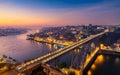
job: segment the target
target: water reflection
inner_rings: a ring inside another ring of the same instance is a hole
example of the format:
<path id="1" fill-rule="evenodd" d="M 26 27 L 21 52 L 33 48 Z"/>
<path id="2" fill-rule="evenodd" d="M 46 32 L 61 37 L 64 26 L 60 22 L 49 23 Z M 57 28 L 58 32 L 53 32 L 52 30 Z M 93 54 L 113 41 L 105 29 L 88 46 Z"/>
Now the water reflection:
<path id="1" fill-rule="evenodd" d="M 87 75 L 92 75 L 92 72 L 96 70 L 97 66 L 103 63 L 104 61 L 105 60 L 103 55 L 99 55 L 99 57 L 98 55 L 95 61 L 91 66 L 89 72 L 88 70 Z"/>
<path id="2" fill-rule="evenodd" d="M 96 69 L 96 65 L 94 64 L 92 64 L 91 69 L 94 70 Z"/>
<path id="3" fill-rule="evenodd" d="M 99 55 L 90 67 L 88 67 L 86 73 L 85 71 L 83 75 L 120 75 L 120 56 L 105 55 Z"/>
<path id="4" fill-rule="evenodd" d="M 87 73 L 87 75 L 92 75 L 92 71 L 90 69 Z"/>
<path id="5" fill-rule="evenodd" d="M 50 43 L 49 46 L 44 43 L 45 44 L 43 44 L 36 42 L 28 40 L 26 40 L 26 34 L 19 34 L 21 35 L 17 35 L 2 37 L 0 37 L 0 55 L 6 55 L 11 57 L 19 61 L 25 61 L 23 60 L 33 59 L 37 57 L 47 53 L 48 52 L 53 51 L 51 50 L 55 50 L 55 48 L 50 46 Z"/>
<path id="6" fill-rule="evenodd" d="M 27 37 L 26 35 L 28 34 L 22 34 L 16 37 L 16 38 L 25 40 Z"/>
<path id="7" fill-rule="evenodd" d="M 119 64 L 120 62 L 120 58 L 118 57 L 116 58 L 115 59 L 115 64 Z"/>
<path id="8" fill-rule="evenodd" d="M 104 56 L 103 55 L 99 55 L 95 61 L 95 64 L 101 64 L 104 60 Z"/>
<path id="9" fill-rule="evenodd" d="M 54 45 L 46 43 L 47 46 L 49 47 L 50 51 L 53 49 Z"/>

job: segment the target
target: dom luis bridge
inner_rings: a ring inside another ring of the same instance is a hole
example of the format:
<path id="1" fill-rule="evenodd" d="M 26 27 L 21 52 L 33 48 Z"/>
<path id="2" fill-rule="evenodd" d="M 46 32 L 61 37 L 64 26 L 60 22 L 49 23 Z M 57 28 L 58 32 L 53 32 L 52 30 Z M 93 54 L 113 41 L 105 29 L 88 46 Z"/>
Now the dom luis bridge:
<path id="1" fill-rule="evenodd" d="M 73 67 L 77 69 L 79 69 L 79 74 L 82 75 L 83 71 L 92 59 L 100 49 L 99 47 L 100 43 L 100 42 L 99 38 L 103 35 L 108 33 L 110 31 L 107 29 L 105 30 L 103 32 L 93 35 L 90 36 L 86 38 L 72 44 L 63 48 L 61 48 L 52 52 L 50 52 L 35 59 L 27 62 L 25 63 L 23 63 L 17 66 L 15 72 L 17 73 L 15 74 L 21 75 L 23 74 L 28 75 L 32 75 L 33 72 L 36 67 L 36 66 L 40 65 L 44 65 L 44 63 L 46 63 L 62 55 L 63 55 L 68 52 L 76 49 L 79 49 L 80 46 L 84 46 L 83 50 L 81 50 L 81 55 L 79 61 L 81 62 L 78 64 L 75 63 L 75 59 L 74 62 L 71 67 Z M 58 73 L 58 75 L 62 75 L 64 74 Z M 90 50 L 90 49 L 94 49 L 95 50 Z M 78 65 L 80 66 L 75 66 Z"/>
<path id="2" fill-rule="evenodd" d="M 47 64 L 46 63 L 51 61 L 71 51 L 73 51 L 79 49 L 80 51 L 80 56 L 77 57 L 80 59 L 76 59 L 75 56 L 72 61 L 73 61 L 70 69 L 74 70 L 75 69 L 79 70 L 78 73 L 78 75 L 82 75 L 84 70 L 85 70 L 85 69 L 93 59 L 96 55 L 97 57 L 98 52 L 100 54 L 104 53 L 105 54 L 116 54 L 120 55 L 119 52 L 120 51 L 114 51 L 109 49 L 105 49 L 100 47 L 100 38 L 104 35 L 108 33 L 110 31 L 107 29 L 102 32 L 94 35 L 92 35 L 90 36 L 81 40 L 70 45 L 59 49 L 48 53 L 39 57 L 29 61 L 21 64 L 17 66 L 13 72 L 15 73 L 12 75 L 39 75 L 40 73 L 39 74 L 35 74 L 36 72 L 40 70 L 44 70 L 44 73 L 45 71 L 47 75 L 66 75 L 58 69 L 51 66 Z M 83 46 L 81 50 L 80 46 Z M 39 67 L 43 67 L 42 69 Z"/>

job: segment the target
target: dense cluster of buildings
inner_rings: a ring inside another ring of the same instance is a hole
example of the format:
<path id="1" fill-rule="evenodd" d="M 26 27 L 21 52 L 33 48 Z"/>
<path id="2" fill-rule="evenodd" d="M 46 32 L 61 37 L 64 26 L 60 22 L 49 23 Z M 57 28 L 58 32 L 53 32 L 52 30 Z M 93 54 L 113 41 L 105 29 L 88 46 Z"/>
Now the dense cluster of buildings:
<path id="1" fill-rule="evenodd" d="M 93 35 L 101 32 L 104 31 L 105 27 L 103 26 L 99 26 L 90 24 L 87 26 L 83 25 L 77 26 L 69 26 L 55 27 L 44 28 L 41 30 L 39 30 L 41 31 L 34 34 L 30 34 L 29 37 L 29 39 L 39 40 L 44 41 L 44 40 L 54 42 L 58 41 L 56 42 L 62 42 L 62 43 L 66 42 L 70 42 L 68 43 L 78 41 L 91 35 Z"/>

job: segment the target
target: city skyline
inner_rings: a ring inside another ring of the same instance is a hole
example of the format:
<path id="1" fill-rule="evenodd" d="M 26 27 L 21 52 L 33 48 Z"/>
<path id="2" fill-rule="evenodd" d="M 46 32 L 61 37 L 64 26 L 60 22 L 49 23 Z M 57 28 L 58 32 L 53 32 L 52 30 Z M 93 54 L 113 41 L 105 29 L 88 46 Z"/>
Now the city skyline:
<path id="1" fill-rule="evenodd" d="M 60 25 L 72 25 L 89 24 L 104 24 L 109 25 L 114 24 L 120 24 L 120 17 L 119 15 L 120 11 L 120 7 L 119 3 L 120 1 L 116 0 L 112 1 L 106 0 L 85 0 L 87 1 L 81 0 L 0 0 L 0 11 L 1 9 L 0 16 L 0 26 L 27 26 L 38 25 L 43 26 L 48 25 L 50 26 L 55 25 L 59 26 Z"/>

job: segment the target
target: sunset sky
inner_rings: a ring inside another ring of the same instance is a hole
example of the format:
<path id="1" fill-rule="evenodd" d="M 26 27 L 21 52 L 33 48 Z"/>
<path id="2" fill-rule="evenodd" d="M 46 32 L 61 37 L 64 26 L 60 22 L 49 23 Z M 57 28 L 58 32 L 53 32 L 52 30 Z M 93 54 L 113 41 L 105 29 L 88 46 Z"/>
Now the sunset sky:
<path id="1" fill-rule="evenodd" d="M 73 25 L 90 24 L 102 24 L 106 25 L 113 24 L 120 24 L 120 0 L 0 0 L 0 26 L 24 26 L 41 25 L 41 26 L 48 25 Z"/>

